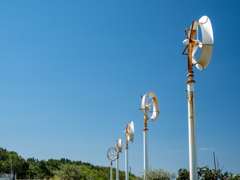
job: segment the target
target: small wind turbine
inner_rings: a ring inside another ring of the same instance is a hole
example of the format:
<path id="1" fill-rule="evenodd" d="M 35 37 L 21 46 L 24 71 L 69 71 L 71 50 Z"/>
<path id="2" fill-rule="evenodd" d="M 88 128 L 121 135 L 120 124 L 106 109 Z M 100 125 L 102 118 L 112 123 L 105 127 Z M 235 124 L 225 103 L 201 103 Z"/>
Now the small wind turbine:
<path id="1" fill-rule="evenodd" d="M 184 30 L 187 37 L 183 42 L 186 46 L 182 54 L 184 55 L 188 55 L 188 69 L 187 74 L 188 72 L 187 90 L 188 112 L 188 118 L 189 140 L 189 152 L 190 180 L 198 180 L 197 167 L 197 157 L 196 136 L 195 113 L 195 104 L 194 89 L 194 85 L 195 81 L 193 79 L 194 75 L 193 74 L 192 65 L 196 65 L 197 69 L 202 70 L 206 69 L 210 62 L 212 56 L 213 46 L 213 32 L 211 22 L 207 16 L 203 16 L 197 21 L 193 21 L 189 29 L 185 28 Z M 195 54 L 198 48 L 198 47 L 202 48 L 199 60 L 197 62 Z M 198 27 L 200 24 L 202 35 L 202 42 L 199 41 L 198 36 Z M 186 29 L 190 31 L 187 34 Z M 197 40 L 195 38 L 197 32 Z M 187 54 L 184 53 L 187 49 Z"/>
<path id="2" fill-rule="evenodd" d="M 125 170 L 126 176 L 125 174 L 126 180 L 129 180 L 128 165 L 128 143 L 130 140 L 133 144 L 134 136 L 134 125 L 132 120 L 131 124 L 127 124 L 126 127 L 126 131 L 124 131 L 126 139 L 125 155 Z"/>
<path id="3" fill-rule="evenodd" d="M 153 91 L 149 91 L 144 95 L 142 97 L 142 101 L 141 108 L 144 115 L 144 121 L 143 138 L 144 158 L 144 179 L 146 174 L 146 173 L 148 169 L 148 150 L 147 133 L 147 121 L 148 119 L 153 122 L 156 121 L 159 115 L 159 105 L 158 100 L 156 95 Z M 151 99 L 151 102 L 148 101 Z"/>
<path id="4" fill-rule="evenodd" d="M 113 147 L 111 148 L 107 151 L 107 156 L 110 161 L 111 161 L 110 166 L 110 180 L 112 180 L 112 161 L 115 161 L 117 156 L 117 149 Z"/>
<path id="5" fill-rule="evenodd" d="M 119 180 L 119 163 L 118 158 L 119 160 L 119 153 L 123 152 L 122 151 L 122 139 L 118 139 L 117 142 L 117 146 L 116 144 L 117 149 L 116 164 L 116 180 Z"/>

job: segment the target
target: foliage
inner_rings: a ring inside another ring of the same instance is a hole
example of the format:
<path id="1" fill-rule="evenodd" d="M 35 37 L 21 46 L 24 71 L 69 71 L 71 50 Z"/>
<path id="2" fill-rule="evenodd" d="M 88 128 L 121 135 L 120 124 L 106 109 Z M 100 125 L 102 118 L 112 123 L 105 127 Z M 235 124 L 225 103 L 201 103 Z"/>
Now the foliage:
<path id="1" fill-rule="evenodd" d="M 40 160 L 32 158 L 24 159 L 15 152 L 11 151 L 7 151 L 6 149 L 0 148 L 0 173 L 11 173 L 11 163 L 12 165 L 12 169 L 16 170 L 18 179 L 48 179 L 55 180 L 59 179 L 64 180 L 76 180 L 74 179 L 82 180 L 80 179 L 89 180 L 110 180 L 110 168 L 108 167 L 95 166 L 89 163 L 78 161 L 73 161 L 64 158 L 57 160 L 58 159 Z M 235 175 L 227 172 L 223 173 L 220 169 L 214 170 L 216 169 L 211 170 L 206 166 L 198 169 L 198 180 L 221 180 L 225 179 L 232 180 L 240 180 L 239 174 Z M 146 180 L 170 180 L 176 177 L 174 173 L 172 174 L 166 170 L 160 169 L 151 169 L 151 166 L 146 173 Z M 185 169 L 179 169 L 178 174 L 177 180 L 189 180 L 189 171 Z M 133 174 L 129 173 L 129 180 L 140 180 L 144 178 L 137 177 Z M 125 171 L 119 171 L 119 180 L 125 180 Z M 116 170 L 117 169 L 113 168 L 113 179 L 116 179 Z"/>
<path id="2" fill-rule="evenodd" d="M 5 149 L 1 148 L 0 149 L 0 168 L 1 172 L 7 173 L 10 174 L 11 172 L 11 163 L 12 165 L 12 169 L 21 169 L 21 171 L 19 171 L 19 175 L 24 176 L 24 172 L 25 172 L 28 165 L 29 164 L 25 163 L 25 160 L 15 152 L 11 151 L 10 152 Z"/>
<path id="3" fill-rule="evenodd" d="M 190 180 L 190 178 L 189 174 L 190 174 L 188 170 L 186 169 L 179 169 L 178 172 L 178 176 L 177 180 Z"/>
<path id="4" fill-rule="evenodd" d="M 213 169 L 212 170 L 207 166 L 203 167 L 198 167 L 198 179 L 203 180 L 226 180 L 224 179 L 233 180 L 240 180 L 240 178 L 239 174 L 235 175 L 231 174 L 233 173 L 227 173 L 229 172 L 222 173 L 222 170 L 218 169 L 217 170 Z M 185 169 L 179 169 L 178 173 L 178 177 L 177 180 L 189 180 L 189 171 Z"/>
<path id="5" fill-rule="evenodd" d="M 68 159 L 63 158 L 59 160 L 55 159 L 50 159 L 46 161 L 44 160 L 40 160 L 33 158 L 24 159 L 15 152 L 10 151 L 10 152 L 5 149 L 0 148 L 0 173 L 6 173 L 11 174 L 11 160 L 12 162 L 12 169 L 16 170 L 18 179 L 50 179 L 54 180 L 58 179 L 62 179 L 66 180 L 70 179 L 72 180 L 76 179 L 95 180 L 110 180 L 110 168 L 108 167 L 95 166 L 89 163 L 78 161 L 72 161 Z M 119 171 L 119 180 L 125 180 L 125 171 Z M 133 180 L 136 179 L 136 176 L 130 173 L 129 176 L 129 180 Z M 116 170 L 117 169 L 113 168 L 113 179 L 116 179 Z"/>
<path id="6" fill-rule="evenodd" d="M 168 170 L 160 169 L 161 168 L 157 169 L 152 169 L 151 166 L 150 167 L 146 172 L 145 179 L 148 180 L 171 180 L 175 178 L 176 176 L 176 174 L 174 173 L 170 174 L 172 173 L 168 172 Z M 143 177 L 142 178 L 143 180 Z"/>

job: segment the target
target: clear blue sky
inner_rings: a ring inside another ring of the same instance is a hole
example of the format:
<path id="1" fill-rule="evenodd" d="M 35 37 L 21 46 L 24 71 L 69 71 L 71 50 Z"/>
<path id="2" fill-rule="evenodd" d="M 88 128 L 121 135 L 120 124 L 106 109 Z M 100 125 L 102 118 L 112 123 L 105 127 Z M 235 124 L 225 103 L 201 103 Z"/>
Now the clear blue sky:
<path id="1" fill-rule="evenodd" d="M 180 55 L 185 47 L 182 42 L 186 38 L 183 28 L 190 27 L 192 21 L 200 19 L 203 15 L 207 15 L 212 23 L 214 35 L 214 49 L 211 63 L 205 71 L 199 71 L 194 66 L 197 143 L 198 155 L 198 166 L 208 166 L 213 169 L 213 152 L 215 152 L 220 166 L 225 171 L 240 173 L 240 130 L 240 110 L 239 106 L 240 96 L 239 90 L 240 86 L 239 24 L 240 16 L 240 1 L 169 1 L 165 0 L 157 1 L 144 1 L 140 0 L 124 1 L 31 1 L 0 1 L 0 104 L 1 140 L 0 146 L 10 151 L 16 151 L 24 158 L 34 157 L 40 160 L 67 158 L 73 160 L 79 160 L 102 166 L 109 166 L 110 163 L 106 156 L 107 150 L 115 145 L 117 139 L 122 138 L 125 144 L 124 135 L 125 125 L 133 121 L 135 125 L 135 142 L 129 144 L 129 164 L 136 175 L 140 175 L 143 170 L 143 114 L 139 109 L 141 105 L 141 95 L 152 89 L 156 93 L 160 102 L 160 114 L 157 122 L 148 122 L 149 152 L 149 164 L 154 168 L 163 168 L 176 173 L 179 168 L 189 168 L 188 151 L 188 136 L 187 103 L 185 94 L 187 75 L 187 57 Z M 124 171 L 124 151 L 120 156 L 120 169 Z"/>

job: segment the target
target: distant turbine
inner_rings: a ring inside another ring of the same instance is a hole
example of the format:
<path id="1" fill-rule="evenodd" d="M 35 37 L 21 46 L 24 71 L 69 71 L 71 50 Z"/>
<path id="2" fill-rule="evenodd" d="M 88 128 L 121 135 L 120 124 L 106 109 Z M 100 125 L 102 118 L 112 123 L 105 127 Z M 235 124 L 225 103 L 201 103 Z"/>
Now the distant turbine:
<path id="1" fill-rule="evenodd" d="M 128 143 L 130 140 L 133 144 L 134 136 L 134 125 L 132 120 L 131 124 L 127 124 L 126 127 L 126 131 L 124 131 L 126 139 L 125 155 L 125 174 L 126 180 L 129 180 L 128 165 Z"/>
<path id="2" fill-rule="evenodd" d="M 122 152 L 122 139 L 118 139 L 117 142 L 117 146 L 116 144 L 117 150 L 116 165 L 116 180 L 119 180 L 119 160 L 118 162 L 119 157 L 119 153 Z"/>
<path id="3" fill-rule="evenodd" d="M 148 119 L 153 122 L 156 121 L 159 115 L 159 105 L 158 100 L 156 94 L 152 91 L 148 91 L 145 95 L 141 96 L 142 98 L 141 108 L 144 115 L 144 121 L 143 138 L 144 158 L 144 178 L 145 180 L 145 176 L 148 169 L 148 150 L 147 133 L 148 129 L 147 128 L 147 121 Z M 151 98 L 152 102 L 148 102 Z"/>
<path id="4" fill-rule="evenodd" d="M 110 161 L 111 161 L 110 164 L 110 180 L 114 180 L 112 178 L 112 161 L 115 161 L 117 156 L 117 149 L 113 147 L 111 148 L 107 151 L 107 156 Z"/>

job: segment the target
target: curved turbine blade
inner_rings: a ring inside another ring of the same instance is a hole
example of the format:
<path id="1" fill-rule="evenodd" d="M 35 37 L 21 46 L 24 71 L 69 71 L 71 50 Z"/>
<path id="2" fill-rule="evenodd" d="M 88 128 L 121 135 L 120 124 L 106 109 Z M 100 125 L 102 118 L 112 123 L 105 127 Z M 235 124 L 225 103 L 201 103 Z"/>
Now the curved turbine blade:
<path id="1" fill-rule="evenodd" d="M 198 48 L 198 46 L 193 46 L 192 51 L 192 63 L 194 64 L 198 63 L 197 62 L 195 54 Z"/>
<path id="2" fill-rule="evenodd" d="M 190 38 L 190 40 L 195 40 L 195 37 L 196 33 L 199 23 L 198 21 L 193 21 L 193 22 L 190 27 L 189 33 L 188 34 Z"/>
<path id="3" fill-rule="evenodd" d="M 195 54 L 194 55 L 192 58 L 192 62 L 194 66 L 197 62 Z"/>
<path id="4" fill-rule="evenodd" d="M 197 42 L 199 40 L 198 35 L 198 26 L 197 29 Z"/>
<path id="5" fill-rule="evenodd" d="M 192 51 L 192 56 L 194 56 L 198 48 L 198 46 L 193 46 Z"/>
<path id="6" fill-rule="evenodd" d="M 202 47 L 202 42 L 198 41 L 198 45 L 201 49 Z"/>

